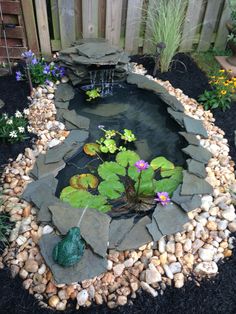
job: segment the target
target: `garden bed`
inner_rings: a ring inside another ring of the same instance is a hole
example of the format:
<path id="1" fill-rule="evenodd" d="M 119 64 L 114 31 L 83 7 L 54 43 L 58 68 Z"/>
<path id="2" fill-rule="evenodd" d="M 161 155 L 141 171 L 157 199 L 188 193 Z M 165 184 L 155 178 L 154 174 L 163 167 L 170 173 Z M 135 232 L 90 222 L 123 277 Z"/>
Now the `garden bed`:
<path id="1" fill-rule="evenodd" d="M 45 148 L 47 147 L 47 142 L 49 142 L 53 140 L 53 137 L 55 137 L 55 131 L 54 133 L 49 135 L 51 135 L 51 138 L 50 138 L 43 136 L 44 134 L 42 133 L 39 140 L 38 141 L 39 151 L 41 151 Z M 166 84 L 164 84 L 166 87 L 170 89 L 172 93 L 173 93 L 178 97 L 180 97 L 180 99 L 183 99 L 187 101 L 189 100 L 183 95 L 182 95 L 180 91 L 172 89 L 170 85 Z M 61 126 L 60 124 L 56 124 L 57 128 L 60 130 L 59 132 L 60 134 L 56 136 L 59 139 L 57 140 L 62 140 L 66 135 L 66 131 L 63 131 L 65 130 L 61 128 L 61 131 L 59 125 L 60 126 Z M 39 109 L 36 102 L 34 102 L 32 108 L 33 106 L 32 119 L 32 123 L 34 123 L 33 118 L 36 117 L 37 113 L 37 112 Z M 115 264 L 118 263 L 117 266 L 122 263 L 122 260 L 116 261 L 113 260 L 118 258 L 117 257 L 115 252 L 113 257 L 113 253 L 110 253 L 111 262 L 112 260 Z M 48 111 L 55 112 L 54 108 L 50 101 L 46 101 L 46 102 L 48 106 Z M 145 247 L 144 250 L 144 256 L 146 256 L 146 251 L 150 251 L 150 249 L 149 247 Z M 229 166 L 229 170 L 230 170 L 228 174 L 229 175 L 228 179 L 230 180 L 232 179 L 230 175 L 231 167 L 232 166 Z M 109 306 L 111 307 L 117 305 L 112 301 L 111 301 Z M 124 303 L 125 298 L 120 298 L 120 306 L 123 301 Z M 33 157 L 34 160 L 35 156 L 29 156 L 29 152 L 28 150 L 27 157 L 28 158 Z M 194 101 L 190 99 L 189 104 L 192 103 L 194 106 Z M 149 289 L 149 292 L 152 291 L 152 294 L 155 295 L 155 293 L 154 291 Z M 170 283 L 170 282 L 171 277 L 165 281 Z M 211 119 L 211 115 L 208 115 L 209 122 Z M 198 114 L 202 115 L 201 110 L 200 111 L 199 109 Z M 227 168 L 228 168 L 228 163 L 224 166 Z M 17 272 L 17 267 L 15 267 L 15 272 Z M 160 291 L 162 291 L 164 288 L 161 287 Z M 44 122 L 42 117 L 41 123 Z M 145 288 L 146 287 L 143 283 L 143 288 Z M 191 109 L 189 106 L 189 110 L 191 113 Z M 205 206 L 208 206 L 210 204 L 205 204 Z M 224 179 L 225 181 L 224 177 L 222 182 L 225 182 Z M 23 208 L 24 212 L 25 212 L 25 207 Z M 179 254 L 180 253 L 175 252 L 175 254 Z M 37 239 L 37 235 L 35 233 L 35 235 Z M 229 251 L 227 254 L 231 254 Z M 12 267 L 14 271 L 14 267 L 12 265 Z M 200 79 L 199 77 L 199 81 L 201 81 Z M 50 115 L 48 118 L 50 119 Z M 118 271 L 118 267 L 117 267 L 117 271 Z M 63 288 L 62 290 L 59 291 L 63 291 Z M 50 120 L 53 121 L 53 119 Z M 23 240 L 22 237 L 21 240 Z M 18 242 L 20 242 L 19 239 Z M 176 240 L 177 242 L 179 241 L 177 240 Z M 58 287 L 59 289 L 61 288 L 59 287 Z M 53 123 L 55 122 L 50 122 Z M 222 147 L 223 148 L 224 144 Z M 192 218 L 194 217 L 193 215 Z M 120 260 L 120 255 L 119 258 Z M 126 258 L 128 257 L 127 255 Z M 108 276 L 107 279 L 108 281 Z M 85 283 L 84 286 L 86 285 Z M 99 302 L 98 300 L 97 303 Z M 59 302 L 62 303 L 64 302 Z"/>

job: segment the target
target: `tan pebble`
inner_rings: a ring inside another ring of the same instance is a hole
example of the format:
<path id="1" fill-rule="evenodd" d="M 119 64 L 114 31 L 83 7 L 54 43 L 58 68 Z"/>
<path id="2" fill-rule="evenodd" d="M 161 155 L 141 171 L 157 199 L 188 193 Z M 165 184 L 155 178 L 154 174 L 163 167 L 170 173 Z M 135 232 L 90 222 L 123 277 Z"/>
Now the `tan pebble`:
<path id="1" fill-rule="evenodd" d="M 163 266 L 164 265 L 167 263 L 167 252 L 164 252 L 164 253 L 160 255 L 160 262 Z"/>
<path id="2" fill-rule="evenodd" d="M 62 300 L 67 300 L 69 297 L 66 290 L 64 289 L 62 289 L 58 291 L 58 297 Z"/>
<path id="3" fill-rule="evenodd" d="M 68 301 L 64 300 L 63 301 L 58 303 L 56 306 L 56 310 L 60 311 L 64 311 L 66 308 L 67 302 Z"/>
<path id="4" fill-rule="evenodd" d="M 71 285 L 69 286 L 67 286 L 66 289 L 67 294 L 70 298 L 70 296 L 74 291 L 75 290 L 73 286 Z"/>
<path id="5" fill-rule="evenodd" d="M 61 301 L 60 300 L 57 295 L 54 295 L 50 297 L 48 301 L 49 306 L 54 307 L 52 308 L 56 308 L 57 304 Z"/>
<path id="6" fill-rule="evenodd" d="M 226 251 L 225 249 L 223 253 L 225 257 L 229 257 L 232 256 L 232 250 L 226 249 Z"/>
<path id="7" fill-rule="evenodd" d="M 205 226 L 209 229 L 208 230 L 212 231 L 216 231 L 217 229 L 217 223 L 213 221 L 208 221 L 207 225 Z"/>
<path id="8" fill-rule="evenodd" d="M 37 272 L 38 268 L 38 264 L 35 260 L 31 259 L 28 259 L 25 263 L 24 268 L 26 271 L 31 272 Z"/>
<path id="9" fill-rule="evenodd" d="M 11 268 L 11 273 L 13 278 L 19 273 L 20 269 L 20 267 L 16 265 L 11 265 L 10 270 Z"/>
<path id="10" fill-rule="evenodd" d="M 178 242 L 177 244 L 176 242 L 175 250 L 175 254 L 177 258 L 184 256 L 183 255 L 183 249 L 182 244 Z"/>
<path id="11" fill-rule="evenodd" d="M 31 211 L 31 207 L 29 206 L 28 206 L 24 208 L 23 211 L 23 217 L 25 218 L 29 216 Z"/>
<path id="12" fill-rule="evenodd" d="M 33 280 L 33 281 L 35 285 L 41 284 L 43 279 L 42 275 L 38 274 L 37 272 L 35 275 L 34 273 Z"/>
<path id="13" fill-rule="evenodd" d="M 102 282 L 109 284 L 113 283 L 115 279 L 115 277 L 111 272 L 107 272 L 102 279 Z"/>
<path id="14" fill-rule="evenodd" d="M 139 288 L 139 282 L 137 281 L 133 282 L 130 284 L 130 286 L 132 290 L 132 292 L 136 292 Z"/>
<path id="15" fill-rule="evenodd" d="M 127 297 L 125 296 L 118 296 L 117 300 L 117 304 L 122 306 L 126 304 L 127 302 Z"/>
<path id="16" fill-rule="evenodd" d="M 19 262 L 25 262 L 28 258 L 28 253 L 25 249 L 24 251 L 20 252 L 16 257 Z"/>
<path id="17" fill-rule="evenodd" d="M 117 264 L 117 265 L 113 267 L 113 271 L 115 276 L 121 276 L 121 275 L 123 272 L 125 267 L 124 264 Z"/>
<path id="18" fill-rule="evenodd" d="M 27 277 L 28 275 L 28 273 L 25 269 L 21 269 L 19 273 L 20 279 L 21 277 L 24 281 Z"/>
<path id="19" fill-rule="evenodd" d="M 100 304 L 99 305 L 103 304 L 103 299 L 101 295 L 102 294 L 95 293 L 95 300 L 96 304 Z"/>
<path id="20" fill-rule="evenodd" d="M 27 291 L 29 289 L 33 281 L 33 280 L 29 278 L 30 279 L 25 279 L 27 280 L 23 281 L 23 286 Z"/>
<path id="21" fill-rule="evenodd" d="M 117 306 L 116 302 L 112 301 L 109 301 L 107 304 L 107 306 L 111 309 L 113 309 L 117 307 Z"/>
<path id="22" fill-rule="evenodd" d="M 44 284 L 38 284 L 40 285 L 36 285 L 33 289 L 33 291 L 40 294 L 44 293 L 45 289 L 46 289 L 46 285 Z"/>

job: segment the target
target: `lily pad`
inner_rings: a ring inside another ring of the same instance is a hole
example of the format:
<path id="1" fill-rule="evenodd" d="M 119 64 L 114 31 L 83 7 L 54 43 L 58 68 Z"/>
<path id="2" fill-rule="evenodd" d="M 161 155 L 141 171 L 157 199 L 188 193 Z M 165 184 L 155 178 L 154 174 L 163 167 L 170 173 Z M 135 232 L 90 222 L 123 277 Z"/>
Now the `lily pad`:
<path id="1" fill-rule="evenodd" d="M 142 171 L 141 180 L 143 182 L 152 180 L 154 175 L 154 171 L 152 167 L 150 167 L 147 169 Z M 137 181 L 139 177 L 140 173 L 138 172 L 136 167 L 134 166 L 130 166 L 128 170 L 128 175 L 135 181 Z"/>
<path id="2" fill-rule="evenodd" d="M 99 145 L 96 143 L 88 143 L 84 145 L 83 149 L 86 154 L 90 156 L 94 156 L 97 155 L 98 152 L 100 152 Z"/>
<path id="3" fill-rule="evenodd" d="M 88 188 L 95 189 L 98 185 L 98 178 L 91 174 L 79 174 L 81 175 L 76 175 L 72 177 L 71 176 L 70 182 L 70 186 L 76 189 L 82 189 L 87 190 Z"/>
<path id="4" fill-rule="evenodd" d="M 98 187 L 98 190 L 101 195 L 106 197 L 109 199 L 116 199 L 120 197 L 123 192 L 125 192 L 125 188 L 123 184 L 119 181 L 115 180 L 106 180 L 102 182 L 101 182 Z"/>
<path id="5" fill-rule="evenodd" d="M 173 163 L 169 161 L 164 157 L 160 156 L 161 157 L 158 157 L 152 160 L 150 164 L 153 169 L 156 170 L 159 168 L 161 168 L 162 171 L 167 170 L 173 169 L 175 168 Z"/>
<path id="6" fill-rule="evenodd" d="M 117 163 L 115 162 L 105 162 L 99 166 L 98 169 L 98 173 L 101 178 L 105 180 L 111 180 L 109 179 L 115 180 L 113 179 L 117 180 L 119 179 L 118 175 L 123 176 L 127 175 L 126 174 L 125 168 Z"/>
<path id="7" fill-rule="evenodd" d="M 155 182 L 155 192 L 168 192 L 169 195 L 172 196 L 173 192 L 176 190 L 180 183 L 180 182 L 171 178 L 166 178 Z"/>
<path id="8" fill-rule="evenodd" d="M 124 167 L 127 167 L 129 165 L 133 166 L 140 158 L 138 154 L 133 151 L 127 150 L 128 151 L 119 152 L 116 157 L 116 160 L 118 164 Z"/>

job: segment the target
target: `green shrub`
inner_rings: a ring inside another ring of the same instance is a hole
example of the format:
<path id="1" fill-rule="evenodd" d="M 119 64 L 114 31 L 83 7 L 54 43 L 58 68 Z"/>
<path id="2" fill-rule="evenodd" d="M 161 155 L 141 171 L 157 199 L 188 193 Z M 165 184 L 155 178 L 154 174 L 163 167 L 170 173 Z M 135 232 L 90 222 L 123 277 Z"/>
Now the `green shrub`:
<path id="1" fill-rule="evenodd" d="M 186 6 L 187 4 L 186 0 L 159 0 L 155 2 L 154 7 L 148 11 L 147 27 L 147 31 L 151 37 L 147 40 L 151 41 L 152 45 L 155 46 L 159 43 L 164 43 L 166 47 L 162 52 L 160 58 L 160 68 L 161 72 L 167 72 L 169 69 L 171 61 L 180 45 L 182 36 L 182 29 L 185 17 Z"/>

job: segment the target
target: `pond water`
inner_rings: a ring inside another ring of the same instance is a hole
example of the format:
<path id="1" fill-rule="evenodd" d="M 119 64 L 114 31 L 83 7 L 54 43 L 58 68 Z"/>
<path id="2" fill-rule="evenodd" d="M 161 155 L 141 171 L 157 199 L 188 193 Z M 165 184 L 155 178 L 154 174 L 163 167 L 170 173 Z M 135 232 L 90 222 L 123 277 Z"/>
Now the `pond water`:
<path id="1" fill-rule="evenodd" d="M 104 133 L 97 127 L 102 124 L 107 130 L 110 129 L 121 131 L 125 128 L 132 130 L 138 140 L 129 147 L 136 151 L 142 159 L 150 162 L 152 158 L 159 156 L 164 156 L 176 165 L 184 165 L 186 159 L 181 149 L 185 146 L 184 141 L 178 133 L 181 129 L 177 123 L 172 119 L 167 111 L 167 106 L 155 93 L 138 88 L 135 85 L 123 84 L 115 85 L 113 91 L 113 96 L 108 96 L 92 102 L 85 101 L 85 92 L 78 88 L 76 90 L 76 95 L 70 103 L 69 110 L 75 109 L 77 113 L 90 119 L 90 127 L 89 131 L 90 135 L 88 142 L 94 142 L 102 137 Z M 58 195 L 64 187 L 69 185 L 69 179 L 76 174 L 89 172 L 88 169 L 82 169 L 92 158 L 85 155 L 82 150 L 69 161 L 67 165 L 58 175 L 59 182 L 57 192 Z M 95 169 L 99 162 L 95 162 L 90 165 Z"/>

